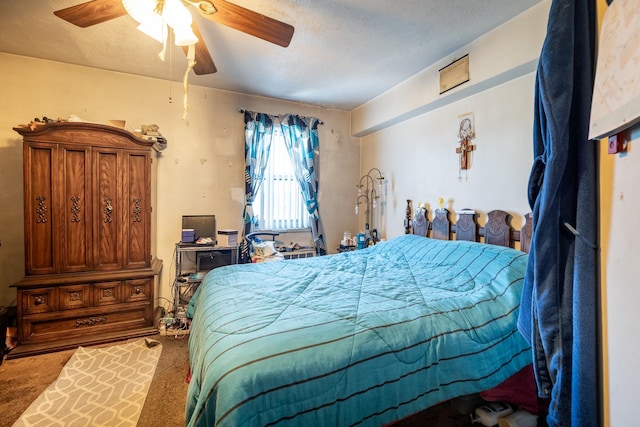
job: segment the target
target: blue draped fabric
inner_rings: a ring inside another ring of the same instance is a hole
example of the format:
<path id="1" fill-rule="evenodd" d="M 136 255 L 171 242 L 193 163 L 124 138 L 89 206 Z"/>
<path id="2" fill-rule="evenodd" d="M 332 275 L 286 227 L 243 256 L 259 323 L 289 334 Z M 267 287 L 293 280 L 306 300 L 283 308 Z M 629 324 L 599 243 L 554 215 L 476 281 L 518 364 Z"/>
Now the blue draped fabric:
<path id="1" fill-rule="evenodd" d="M 533 211 L 533 233 L 519 320 L 519 330 L 532 345 L 535 371 L 540 397 L 551 398 L 547 422 L 550 427 L 561 426 L 589 427 L 599 425 L 598 370 L 598 294 L 599 260 L 597 246 L 597 143 L 588 140 L 588 133 L 594 74 L 595 52 L 595 0 L 552 0 L 546 37 L 539 62 L 536 79 L 534 127 L 534 162 L 529 181 L 529 202 Z"/>
<path id="2" fill-rule="evenodd" d="M 281 127 L 288 153 L 293 162 L 296 178 L 300 184 L 306 207 L 311 219 L 313 238 L 317 253 L 321 255 L 326 254 L 326 247 L 324 239 L 322 226 L 320 219 L 318 204 L 319 170 L 318 164 L 319 156 L 319 149 L 318 126 L 322 122 L 318 119 L 313 117 L 305 117 L 288 114 L 280 117 L 281 121 Z"/>
<path id="3" fill-rule="evenodd" d="M 247 111 L 244 112 L 245 132 L 245 203 L 243 213 L 244 225 L 243 234 L 243 238 L 240 243 L 240 258 L 241 262 L 247 262 L 249 259 L 249 246 L 244 236 L 250 232 L 254 219 L 252 208 L 252 204 L 258 189 L 262 182 L 264 171 L 268 161 L 273 133 L 273 125 L 274 117 L 266 114 Z"/>
<path id="4" fill-rule="evenodd" d="M 463 241 L 447 241 L 404 235 L 365 249 L 320 257 L 217 268 L 209 272 L 190 300 L 187 316 L 192 319 L 189 342 L 191 376 L 186 405 L 187 427 L 287 427 L 379 427 L 404 418 L 444 400 L 476 393 L 498 385 L 531 363 L 531 350 L 516 328 L 527 255 L 514 249 Z M 434 427 L 449 427 L 446 423 L 427 423 Z"/>

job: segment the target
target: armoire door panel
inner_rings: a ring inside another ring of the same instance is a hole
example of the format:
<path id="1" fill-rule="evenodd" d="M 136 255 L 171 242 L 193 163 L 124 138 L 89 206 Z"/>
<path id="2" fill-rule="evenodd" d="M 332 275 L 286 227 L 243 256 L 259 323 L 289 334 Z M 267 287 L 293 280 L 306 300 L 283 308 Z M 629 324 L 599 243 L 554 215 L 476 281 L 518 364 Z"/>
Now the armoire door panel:
<path id="1" fill-rule="evenodd" d="M 56 205 L 55 200 L 56 196 L 53 183 L 56 182 L 57 166 L 57 146 L 49 144 L 25 144 L 24 149 L 24 196 L 25 218 L 25 269 L 27 274 L 50 274 L 56 272 L 55 250 L 54 246 L 57 241 L 56 236 L 54 209 Z"/>
<path id="2" fill-rule="evenodd" d="M 121 163 L 121 150 L 94 149 L 94 180 L 93 184 L 94 192 L 93 208 L 96 213 L 94 227 L 94 249 L 93 253 L 95 270 L 113 270 L 122 268 L 122 225 L 123 211 L 122 194 L 123 184 Z"/>
<path id="3" fill-rule="evenodd" d="M 125 190 L 124 195 L 126 209 L 123 224 L 124 246 L 124 268 L 141 268 L 150 266 L 150 242 L 148 238 L 150 231 L 150 197 L 148 189 L 150 185 L 150 157 L 148 152 L 132 151 L 125 151 L 124 159 L 125 163 Z"/>
<path id="4" fill-rule="evenodd" d="M 64 272 L 87 271 L 91 269 L 91 235 L 92 231 L 91 210 L 91 164 L 90 149 L 81 147 L 66 147 L 62 146 L 60 151 L 62 158 L 63 193 L 61 203 L 63 207 L 61 214 L 62 242 L 62 266 Z"/>

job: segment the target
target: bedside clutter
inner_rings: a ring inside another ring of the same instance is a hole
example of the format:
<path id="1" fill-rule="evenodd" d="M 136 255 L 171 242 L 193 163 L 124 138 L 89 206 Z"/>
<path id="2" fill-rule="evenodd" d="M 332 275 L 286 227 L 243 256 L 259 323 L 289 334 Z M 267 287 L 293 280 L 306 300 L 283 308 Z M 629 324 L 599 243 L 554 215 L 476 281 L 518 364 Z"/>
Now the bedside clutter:
<path id="1" fill-rule="evenodd" d="M 275 241 L 265 241 L 255 242 L 252 243 L 253 252 L 251 256 L 252 263 L 280 260 L 288 260 L 313 257 L 316 255 L 314 247 L 301 246 L 297 244 L 286 246 L 276 246 Z"/>
<path id="2" fill-rule="evenodd" d="M 364 232 L 357 233 L 355 238 L 351 238 L 351 233 L 347 231 L 343 233 L 343 238 L 338 249 L 338 252 L 345 252 L 358 249 L 363 249 L 367 247 L 372 246 L 376 244 L 382 240 L 379 238 L 377 229 L 373 229 L 372 231 L 369 231 L 369 226 L 367 223 Z"/>
<path id="3" fill-rule="evenodd" d="M 247 234 L 246 238 L 251 242 L 250 251 L 250 258 L 252 263 L 256 263 L 263 262 L 281 260 L 288 260 L 304 258 L 308 258 L 316 256 L 316 250 L 314 246 L 307 246 L 292 242 L 286 245 L 281 241 L 276 241 L 276 237 L 280 235 L 280 232 L 266 231 L 258 231 Z M 306 237 L 291 233 L 286 236 L 291 238 Z"/>

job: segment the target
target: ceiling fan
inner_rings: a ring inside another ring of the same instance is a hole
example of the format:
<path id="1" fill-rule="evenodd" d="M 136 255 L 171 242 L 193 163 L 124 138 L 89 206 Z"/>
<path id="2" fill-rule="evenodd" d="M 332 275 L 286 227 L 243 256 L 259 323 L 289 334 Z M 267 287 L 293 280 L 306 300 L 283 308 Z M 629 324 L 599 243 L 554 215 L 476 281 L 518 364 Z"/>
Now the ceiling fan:
<path id="1" fill-rule="evenodd" d="M 193 6 L 203 17 L 283 47 L 288 47 L 294 32 L 294 27 L 290 25 L 237 5 L 224 0 L 195 1 L 181 0 L 182 4 L 186 6 Z M 93 0 L 53 12 L 58 17 L 80 27 L 87 27 L 111 20 L 128 14 L 121 0 Z M 195 62 L 194 73 L 199 75 L 215 73 L 217 70 L 194 20 L 191 27 L 198 40 L 195 46 Z M 158 0 L 159 5 L 164 4 L 163 0 Z M 187 54 L 187 47 L 183 45 L 183 49 Z"/>

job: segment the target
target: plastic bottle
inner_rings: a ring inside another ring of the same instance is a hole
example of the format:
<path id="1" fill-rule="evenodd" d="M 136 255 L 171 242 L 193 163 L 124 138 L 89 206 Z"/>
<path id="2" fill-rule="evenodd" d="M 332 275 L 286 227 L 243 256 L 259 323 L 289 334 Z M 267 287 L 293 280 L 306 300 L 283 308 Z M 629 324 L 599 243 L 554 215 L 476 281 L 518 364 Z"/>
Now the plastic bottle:
<path id="1" fill-rule="evenodd" d="M 342 238 L 341 245 L 344 246 L 349 246 L 351 238 L 351 233 L 347 231 L 345 231 L 343 235 L 343 240 Z"/>

